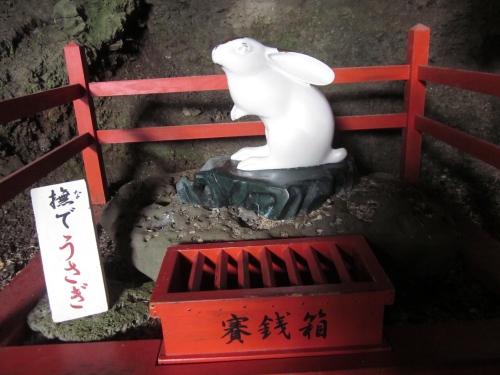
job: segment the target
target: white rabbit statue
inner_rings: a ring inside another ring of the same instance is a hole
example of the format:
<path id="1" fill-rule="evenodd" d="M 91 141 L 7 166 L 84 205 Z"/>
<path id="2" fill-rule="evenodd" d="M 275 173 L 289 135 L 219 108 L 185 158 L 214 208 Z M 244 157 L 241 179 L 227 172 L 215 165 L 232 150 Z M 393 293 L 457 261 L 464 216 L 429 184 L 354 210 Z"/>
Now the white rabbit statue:
<path id="1" fill-rule="evenodd" d="M 291 52 L 281 52 L 277 49 L 265 46 L 250 38 L 241 38 L 216 46 L 212 52 L 212 59 L 214 63 L 221 65 L 227 77 L 230 95 L 234 103 L 231 113 L 231 119 L 235 120 L 247 115 L 258 115 L 264 123 L 267 144 L 259 147 L 245 147 L 231 156 L 232 160 L 239 161 L 238 170 L 257 170 L 280 169 L 315 166 L 323 164 L 341 162 L 348 154 L 344 148 L 332 149 L 334 130 L 333 113 L 327 100 L 321 92 L 309 84 L 322 85 L 330 84 L 334 78 L 333 70 L 317 59 L 303 54 Z"/>

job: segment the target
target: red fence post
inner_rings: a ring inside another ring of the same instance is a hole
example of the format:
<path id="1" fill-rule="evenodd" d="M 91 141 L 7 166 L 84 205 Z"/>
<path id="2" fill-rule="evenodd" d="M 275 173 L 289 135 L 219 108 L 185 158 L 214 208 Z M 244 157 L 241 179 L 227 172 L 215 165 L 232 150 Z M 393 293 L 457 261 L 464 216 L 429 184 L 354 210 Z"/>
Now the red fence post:
<path id="1" fill-rule="evenodd" d="M 79 134 L 89 133 L 93 137 L 94 141 L 89 147 L 82 151 L 84 165 L 89 191 L 91 202 L 93 206 L 106 204 L 107 198 L 107 186 L 105 173 L 100 145 L 97 140 L 97 127 L 94 104 L 89 91 L 88 69 L 83 48 L 74 43 L 70 43 L 64 49 L 67 68 L 70 84 L 80 84 L 85 90 L 85 95 L 80 99 L 73 101 L 77 126 Z"/>
<path id="2" fill-rule="evenodd" d="M 422 24 L 418 24 L 410 29 L 408 35 L 407 58 L 407 62 L 410 66 L 410 77 L 405 86 L 404 103 L 404 107 L 405 111 L 408 115 L 407 126 L 403 129 L 400 178 L 407 182 L 416 185 L 419 179 L 422 135 L 415 127 L 416 115 L 423 115 L 424 111 L 426 89 L 425 82 L 418 80 L 418 69 L 419 65 L 428 65 L 430 34 L 430 29 Z"/>

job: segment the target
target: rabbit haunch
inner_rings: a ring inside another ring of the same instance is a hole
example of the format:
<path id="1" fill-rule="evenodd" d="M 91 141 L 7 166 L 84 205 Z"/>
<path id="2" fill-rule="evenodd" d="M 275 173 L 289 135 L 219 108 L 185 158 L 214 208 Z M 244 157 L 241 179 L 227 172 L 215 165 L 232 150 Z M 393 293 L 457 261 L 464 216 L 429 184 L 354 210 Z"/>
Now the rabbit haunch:
<path id="1" fill-rule="evenodd" d="M 265 46 L 250 38 L 241 38 L 219 45 L 212 50 L 213 63 L 219 64 L 226 74 L 231 97 L 234 103 L 231 113 L 232 121 L 247 115 L 257 115 L 264 122 L 267 144 L 259 147 L 246 147 L 232 155 L 231 159 L 240 161 L 237 168 L 241 170 L 253 170 L 282 169 L 313 166 L 343 161 L 347 153 L 344 148 L 332 149 L 332 142 L 334 134 L 334 120 L 330 105 L 322 93 L 310 84 L 321 85 L 330 84 L 334 78 L 333 70 L 317 59 L 303 54 L 292 52 L 281 52 L 277 49 Z"/>

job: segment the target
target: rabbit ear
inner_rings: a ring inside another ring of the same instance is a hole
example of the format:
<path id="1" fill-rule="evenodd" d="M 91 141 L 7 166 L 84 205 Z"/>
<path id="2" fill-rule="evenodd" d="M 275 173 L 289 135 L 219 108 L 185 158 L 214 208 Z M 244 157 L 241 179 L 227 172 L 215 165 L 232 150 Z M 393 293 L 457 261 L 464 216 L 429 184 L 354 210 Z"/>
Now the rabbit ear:
<path id="1" fill-rule="evenodd" d="M 268 56 L 272 62 L 273 67 L 301 81 L 316 85 L 326 85 L 332 83 L 335 76 L 333 70 L 324 63 L 310 56 L 293 52 L 276 52 L 268 54 Z"/>

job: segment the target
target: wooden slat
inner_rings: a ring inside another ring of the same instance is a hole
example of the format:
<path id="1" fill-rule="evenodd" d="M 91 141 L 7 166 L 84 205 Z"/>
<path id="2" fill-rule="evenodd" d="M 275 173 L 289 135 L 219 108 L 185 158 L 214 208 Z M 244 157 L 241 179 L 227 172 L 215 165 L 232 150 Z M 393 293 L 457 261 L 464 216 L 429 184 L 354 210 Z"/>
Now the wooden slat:
<path id="1" fill-rule="evenodd" d="M 282 256 L 285 262 L 290 283 L 291 286 L 299 286 L 303 285 L 298 269 L 297 264 L 293 250 L 289 247 L 285 247 L 282 252 Z"/>
<path id="2" fill-rule="evenodd" d="M 264 287 L 276 287 L 275 276 L 274 274 L 271 253 L 265 246 L 259 252 L 261 270 L 263 283 Z"/>
<path id="3" fill-rule="evenodd" d="M 201 252 L 197 252 L 193 260 L 189 279 L 188 284 L 188 292 L 200 291 L 201 282 L 203 274 L 203 270 L 205 262 L 205 255 Z"/>
<path id="4" fill-rule="evenodd" d="M 180 77 L 151 79 L 114 81 L 106 82 L 96 82 L 90 83 L 89 88 L 91 96 L 95 97 L 127 95 L 152 94 L 190 92 L 199 91 L 222 90 L 228 89 L 227 80 L 225 75 L 211 75 L 207 76 Z"/>
<path id="5" fill-rule="evenodd" d="M 304 257 L 306 258 L 312 278 L 315 284 L 326 284 L 327 280 L 324 274 L 315 249 L 309 246 L 304 250 Z"/>
<path id="6" fill-rule="evenodd" d="M 416 123 L 416 127 L 419 131 L 423 132 L 472 156 L 497 168 L 500 168 L 500 147 L 492 143 L 485 141 L 461 131 L 436 121 L 423 116 L 417 116 Z"/>
<path id="7" fill-rule="evenodd" d="M 380 129 L 405 128 L 407 121 L 407 113 L 400 113 L 398 114 L 368 115 L 354 116 L 340 116 L 335 118 L 335 129 L 338 131 L 346 131 L 361 130 Z"/>
<path id="8" fill-rule="evenodd" d="M 142 142 L 163 141 L 220 138 L 227 137 L 250 136 L 264 135 L 264 125 L 260 122 L 245 122 L 243 123 L 213 124 L 189 125 L 185 125 L 162 127 L 154 127 L 134 129 L 108 130 L 102 130 L 97 132 L 98 141 L 102 144 L 125 143 Z"/>
<path id="9" fill-rule="evenodd" d="M 407 126 L 403 129 L 400 169 L 400 178 L 406 182 L 415 185 L 418 183 L 419 178 L 421 154 L 421 143 L 422 139 L 421 135 L 415 128 L 415 116 L 424 113 L 426 89 L 425 83 L 418 79 L 418 71 L 419 67 L 428 64 L 430 37 L 430 29 L 422 24 L 418 24 L 411 29 L 408 34 L 407 57 L 407 62 L 410 66 L 410 77 L 405 86 L 404 101 L 404 109 L 408 116 Z"/>
<path id="10" fill-rule="evenodd" d="M 89 84 L 89 88 L 91 96 L 96 97 L 130 95 L 153 94 L 222 90 L 228 89 L 227 80 L 225 75 L 212 75 L 208 76 L 180 77 L 134 80 L 130 80 L 101 82 L 93 82 Z M 337 68 L 333 69 L 336 76 L 333 83 L 371 82 L 380 81 L 405 80 L 409 78 L 409 65 L 398 65 L 396 66 L 386 66 L 343 68 Z"/>
<path id="11" fill-rule="evenodd" d="M 214 285 L 217 290 L 223 290 L 227 289 L 227 284 L 228 262 L 228 254 L 225 250 L 221 249 L 217 254 L 216 262 L 215 277 Z"/>
<path id="12" fill-rule="evenodd" d="M 30 116 L 42 111 L 65 104 L 69 103 L 82 97 L 84 93 L 84 90 L 82 86 L 78 84 L 73 84 L 53 89 L 15 98 L 0 101 L 0 124 L 4 124 L 14 120 Z"/>
<path id="13" fill-rule="evenodd" d="M 471 71 L 425 66 L 419 66 L 418 71 L 418 79 L 424 81 L 435 83 L 462 89 L 496 96 L 500 96 L 500 74 L 494 74 Z"/>
<path id="14" fill-rule="evenodd" d="M 246 289 L 250 288 L 249 267 L 249 254 L 245 249 L 241 249 L 238 256 L 238 287 L 241 289 Z"/>
<path id="15" fill-rule="evenodd" d="M 397 65 L 395 66 L 384 66 L 362 67 L 340 68 L 334 68 L 335 77 L 333 84 L 345 83 L 368 82 L 384 81 L 403 80 L 408 80 L 410 75 L 410 69 L 409 65 Z"/>
<path id="16" fill-rule="evenodd" d="M 340 250 L 337 245 L 334 245 L 330 247 L 330 254 L 334 263 L 341 282 L 344 283 L 348 283 L 352 282 L 352 279 L 348 271 L 340 253 Z"/>
<path id="17" fill-rule="evenodd" d="M 216 138 L 250 136 L 261 136 L 265 134 L 264 124 L 258 120 L 254 122 L 243 122 L 212 124 L 186 125 L 180 125 L 164 127 L 155 127 L 128 129 L 98 130 L 97 135 L 100 144 L 132 143 L 137 142 L 163 141 Z M 403 113 L 399 114 L 375 115 L 336 117 L 336 129 L 342 131 L 378 129 L 403 128 L 406 124 L 406 114 Z"/>
<path id="18" fill-rule="evenodd" d="M 13 198 L 27 188 L 54 170 L 92 144 L 93 138 L 88 134 L 83 134 L 76 137 L 64 144 L 49 152 L 48 153 L 0 180 L 0 205 L 1 205 Z"/>

